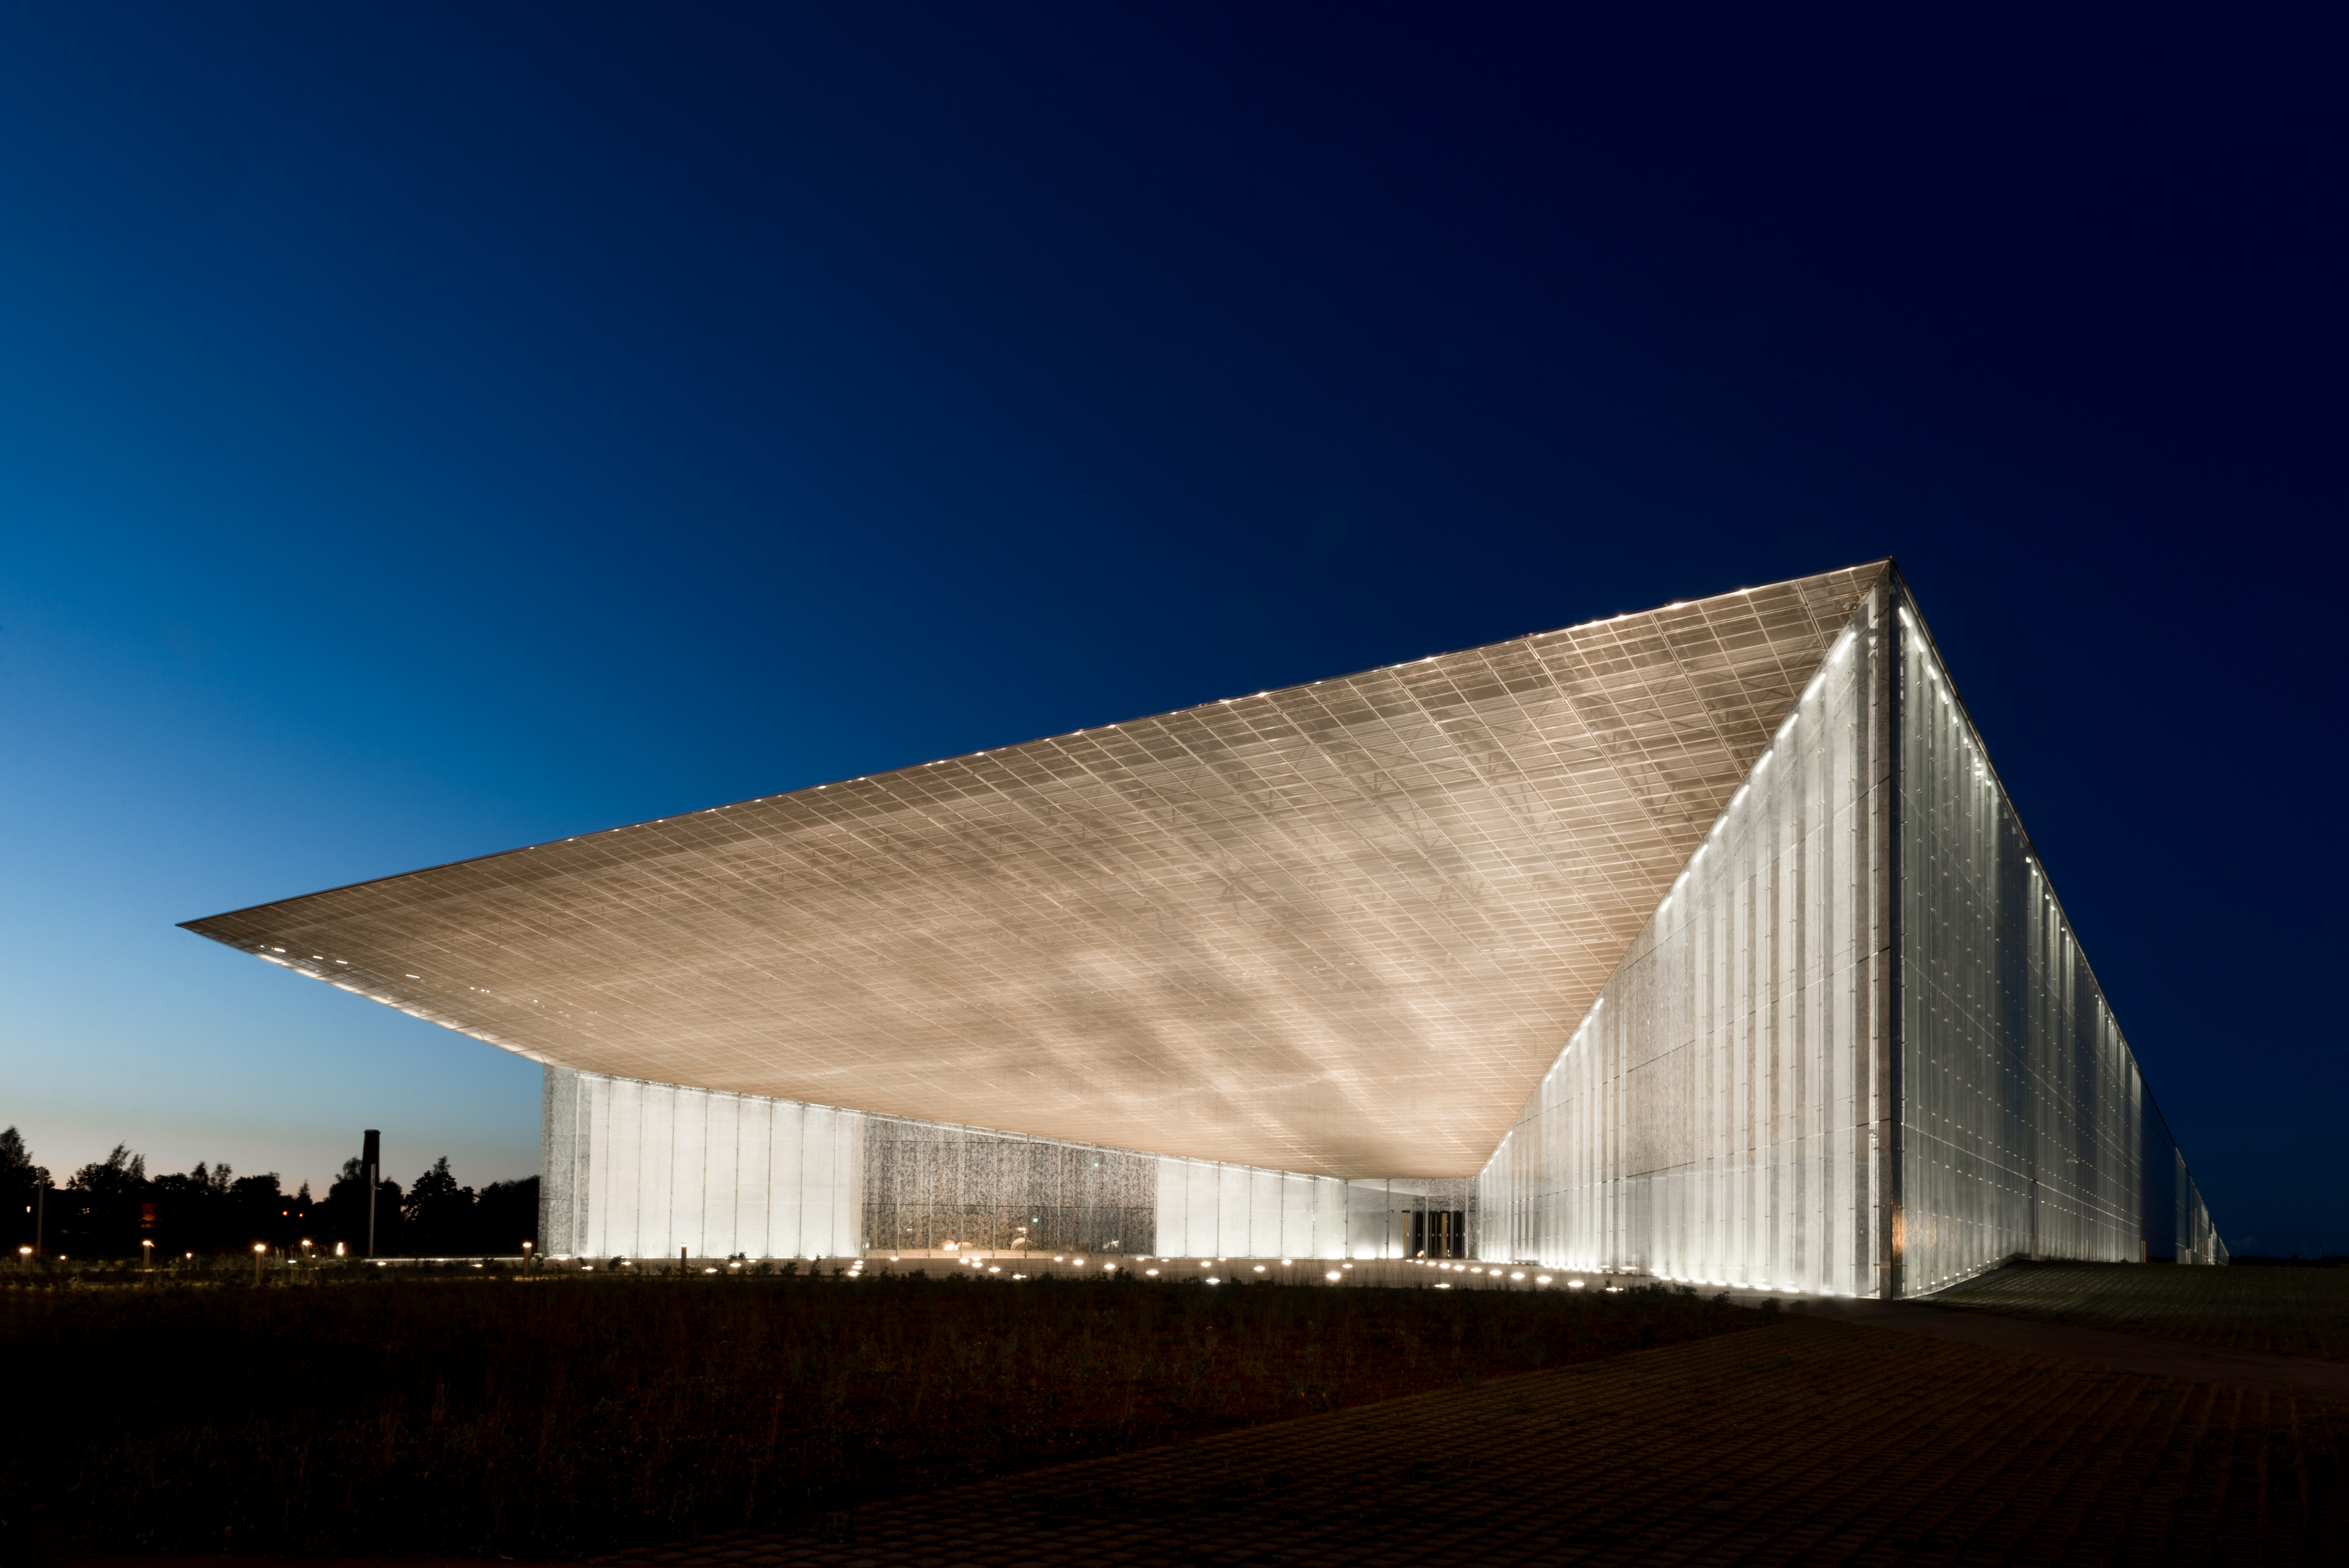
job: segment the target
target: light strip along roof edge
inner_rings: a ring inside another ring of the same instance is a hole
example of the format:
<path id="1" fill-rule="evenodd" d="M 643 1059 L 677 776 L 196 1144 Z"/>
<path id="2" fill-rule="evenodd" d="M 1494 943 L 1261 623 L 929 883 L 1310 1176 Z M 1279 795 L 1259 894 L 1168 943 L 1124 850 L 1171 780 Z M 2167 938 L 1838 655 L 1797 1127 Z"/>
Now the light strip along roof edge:
<path id="1" fill-rule="evenodd" d="M 1325 1175 L 1459 1176 L 1475 1171 L 1888 562 L 1880 562 L 373 880 L 184 923 L 191 931 L 542 1062 L 638 1078 Z"/>

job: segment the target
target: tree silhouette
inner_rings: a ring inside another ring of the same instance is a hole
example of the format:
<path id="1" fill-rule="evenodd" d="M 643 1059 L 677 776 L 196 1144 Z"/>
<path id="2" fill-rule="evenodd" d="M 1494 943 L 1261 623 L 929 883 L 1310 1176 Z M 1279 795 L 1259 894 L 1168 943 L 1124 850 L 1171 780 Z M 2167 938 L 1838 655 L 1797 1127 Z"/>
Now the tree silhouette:
<path id="1" fill-rule="evenodd" d="M 460 1186 L 450 1171 L 448 1159 L 444 1154 L 410 1186 L 402 1208 L 405 1244 L 417 1256 L 448 1256 L 476 1250 L 474 1225 L 475 1194 L 470 1187 Z"/>
<path id="2" fill-rule="evenodd" d="M 0 1132 L 0 1202 L 8 1215 L 6 1244 L 11 1248 L 32 1243 L 36 1239 L 36 1190 L 48 1188 L 51 1172 L 34 1162 L 19 1130 L 13 1124 Z"/>
<path id="3" fill-rule="evenodd" d="M 88 1163 L 78 1171 L 68 1184 L 68 1190 L 103 1199 L 122 1199 L 136 1193 L 146 1184 L 145 1157 L 131 1152 L 119 1142 L 104 1161 Z"/>
<path id="4" fill-rule="evenodd" d="M 18 1129 L 13 1125 L 0 1131 L 0 1191 L 13 1193 L 19 1190 L 47 1185 L 49 1180 L 49 1171 L 33 1162 L 29 1150 Z"/>

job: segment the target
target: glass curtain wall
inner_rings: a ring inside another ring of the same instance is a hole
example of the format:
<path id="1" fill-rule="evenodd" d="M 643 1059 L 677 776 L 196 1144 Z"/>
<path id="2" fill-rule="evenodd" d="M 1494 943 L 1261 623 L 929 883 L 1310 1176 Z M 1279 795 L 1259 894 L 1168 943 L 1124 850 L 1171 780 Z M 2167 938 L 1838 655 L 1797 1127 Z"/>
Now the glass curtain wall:
<path id="1" fill-rule="evenodd" d="M 681 1248 L 695 1257 L 832 1256 L 860 1253 L 864 1117 L 831 1108 L 549 1068 L 545 1068 L 541 1237 L 552 1256 L 674 1256 Z"/>
<path id="2" fill-rule="evenodd" d="M 1899 1085 L 1904 1104 L 1899 1141 L 1901 1293 L 1935 1290 L 2014 1256 L 2110 1261 L 2215 1262 L 2222 1256 L 2189 1175 L 2032 845 L 1912 605 L 1903 595 L 1899 624 Z"/>
<path id="3" fill-rule="evenodd" d="M 1847 628 L 1479 1176 L 1480 1256 L 1568 1267 L 1641 1271 L 1673 1280 L 1840 1295 L 1874 1294 L 1889 1258 L 1889 1199 L 1877 1151 L 1888 1131 L 1886 855 L 1889 832 L 1887 647 L 1889 589 L 1879 583 Z"/>
<path id="4" fill-rule="evenodd" d="M 1365 1259 L 1472 1256 L 1475 1203 L 1474 1181 L 1466 1179 L 1342 1180 L 1164 1157 L 1157 1160 L 1156 1251 L 1169 1256 Z"/>
<path id="5" fill-rule="evenodd" d="M 2014 1257 L 2223 1263 L 2207 1208 L 1905 588 L 1889 573 L 1866 603 L 1480 1175 L 1483 1256 L 1725 1284 L 1835 1294 L 1924 1295 Z"/>
<path id="6" fill-rule="evenodd" d="M 947 1247 L 1143 1254 L 1151 1250 L 1158 1161 L 1125 1150 L 885 1117 L 867 1117 L 864 1137 L 864 1238 L 874 1249 L 927 1251 Z"/>
<path id="7" fill-rule="evenodd" d="M 2199 1191 L 1905 588 L 1889 572 L 1864 603 L 1475 1180 L 1340 1181 L 548 1068 L 541 1234 L 553 1255 L 817 1256 L 958 1246 L 1212 1257 L 1485 1257 L 1738 1286 L 1841 1295 L 1919 1295 L 2016 1256 L 2218 1264 L 2227 1257 Z"/>
<path id="8" fill-rule="evenodd" d="M 541 1236 L 549 1256 L 820 1256 L 960 1249 L 1167 1255 L 1357 1258 L 1469 1256 L 1475 1205 L 1472 1181 L 1458 1180 L 1340 1181 L 551 1068 L 545 1069 Z"/>

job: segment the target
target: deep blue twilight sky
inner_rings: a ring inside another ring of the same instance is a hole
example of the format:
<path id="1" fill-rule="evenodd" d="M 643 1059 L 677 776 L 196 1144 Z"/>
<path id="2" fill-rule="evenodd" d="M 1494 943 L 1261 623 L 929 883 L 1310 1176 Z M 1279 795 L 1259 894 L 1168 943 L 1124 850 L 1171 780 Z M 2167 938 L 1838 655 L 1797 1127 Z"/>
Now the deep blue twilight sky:
<path id="1" fill-rule="evenodd" d="M 536 1067 L 211 945 L 174 922 L 329 885 L 1892 554 L 1904 565 L 2230 1243 L 2240 1251 L 2349 1249 L 2343 1136 L 2340 535 L 2349 488 L 2349 54 L 2343 32 L 2147 14 L 2075 25 L 1946 6 L 1939 18 L 1644 7 L 1184 5 L 11 7 L 0 18 L 0 1104 L 58 1177 L 121 1140 L 173 1171 L 202 1158 L 319 1183 L 375 1125 L 402 1181 L 444 1151 L 471 1183 L 535 1169 Z"/>

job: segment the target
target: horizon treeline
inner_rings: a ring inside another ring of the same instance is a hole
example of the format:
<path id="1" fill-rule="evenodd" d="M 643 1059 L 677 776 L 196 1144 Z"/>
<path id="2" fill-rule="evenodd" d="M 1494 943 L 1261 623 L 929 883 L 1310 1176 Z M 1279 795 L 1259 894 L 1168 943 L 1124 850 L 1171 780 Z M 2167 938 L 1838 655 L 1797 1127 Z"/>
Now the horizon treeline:
<path id="1" fill-rule="evenodd" d="M 361 1161 L 352 1157 L 322 1198 L 314 1197 L 307 1182 L 287 1194 L 276 1171 L 237 1176 L 227 1163 L 199 1162 L 185 1173 L 148 1175 L 145 1158 L 119 1143 L 106 1159 L 84 1165 L 60 1186 L 35 1160 L 17 1128 L 0 1130 L 0 1190 L 9 1212 L 9 1250 L 38 1243 L 46 1254 L 118 1259 L 140 1254 L 143 1241 L 160 1257 L 248 1251 L 256 1244 L 291 1250 L 308 1240 L 321 1255 L 334 1255 L 337 1243 L 353 1257 L 367 1251 L 369 1205 Z M 443 1155 L 407 1187 L 384 1178 L 374 1193 L 376 1256 L 509 1256 L 536 1239 L 539 1178 L 491 1182 L 478 1191 L 457 1182 Z"/>

